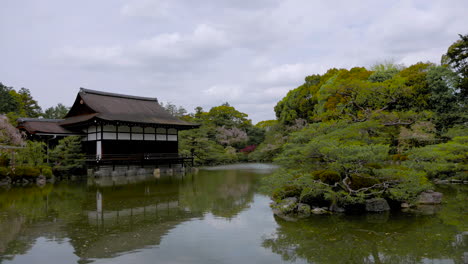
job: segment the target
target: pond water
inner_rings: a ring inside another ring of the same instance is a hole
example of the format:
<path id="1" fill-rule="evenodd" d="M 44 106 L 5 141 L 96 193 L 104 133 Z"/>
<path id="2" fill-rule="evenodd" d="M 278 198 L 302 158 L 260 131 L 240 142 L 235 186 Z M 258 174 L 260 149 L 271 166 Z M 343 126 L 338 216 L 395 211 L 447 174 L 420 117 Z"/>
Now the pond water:
<path id="1" fill-rule="evenodd" d="M 444 204 L 436 208 L 431 207 L 419 213 L 397 212 L 356 216 L 342 215 L 322 215 L 291 222 L 274 216 L 269 206 L 270 199 L 258 191 L 261 178 L 273 171 L 275 167 L 265 164 L 248 164 L 201 169 L 197 174 L 191 174 L 155 177 L 151 176 L 92 179 L 46 185 L 41 188 L 34 186 L 20 188 L 0 189 L 0 263 L 220 263 L 468 263 L 468 186 L 455 185 L 439 186 L 437 190 L 444 193 Z"/>

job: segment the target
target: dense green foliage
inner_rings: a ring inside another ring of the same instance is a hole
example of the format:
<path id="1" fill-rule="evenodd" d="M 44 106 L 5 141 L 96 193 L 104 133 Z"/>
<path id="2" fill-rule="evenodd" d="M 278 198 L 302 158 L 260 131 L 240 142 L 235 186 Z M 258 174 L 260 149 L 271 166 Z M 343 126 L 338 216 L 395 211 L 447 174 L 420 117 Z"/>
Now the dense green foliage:
<path id="1" fill-rule="evenodd" d="M 252 151 L 255 147 L 263 141 L 265 129 L 253 126 L 251 121 L 246 114 L 239 111 L 227 103 L 212 108 L 207 113 L 200 107 L 195 108 L 195 113 L 183 116 L 182 119 L 195 123 L 200 124 L 200 128 L 180 132 L 180 153 L 187 155 L 194 155 L 196 165 L 210 165 L 230 163 L 248 160 L 248 153 Z"/>
<path id="2" fill-rule="evenodd" d="M 460 39 L 458 40 L 449 47 L 446 54 L 442 56 L 442 63 L 447 64 L 461 77 L 458 85 L 461 91 L 462 96 L 466 99 L 468 96 L 468 34 L 466 35 L 459 35 Z"/>
<path id="3" fill-rule="evenodd" d="M 60 139 L 57 146 L 50 152 L 50 157 L 53 163 L 53 168 L 59 175 L 66 174 L 72 174 L 77 172 L 84 168 L 84 164 L 85 160 L 84 155 L 81 150 L 81 138 L 78 136 L 70 136 Z"/>
<path id="4" fill-rule="evenodd" d="M 81 144 L 80 137 L 70 136 L 59 140 L 58 145 L 47 153 L 46 143 L 38 141 L 28 141 L 24 147 L 11 152 L 0 155 L 0 179 L 10 177 L 13 181 L 17 180 L 34 178 L 40 175 L 51 178 L 53 174 L 60 175 L 78 173 L 84 168 L 84 156 L 81 151 Z"/>
<path id="5" fill-rule="evenodd" d="M 69 107 L 64 106 L 63 104 L 59 103 L 58 105 L 54 107 L 50 107 L 45 110 L 43 114 L 43 117 L 49 119 L 61 119 L 65 117 L 69 110 Z"/>
<path id="6" fill-rule="evenodd" d="M 35 118 L 40 117 L 54 119 L 60 119 L 64 117 L 68 112 L 69 108 L 60 103 L 56 106 L 48 108 L 43 112 L 37 101 L 33 98 L 29 89 L 23 88 L 16 90 L 12 87 L 8 87 L 0 83 L 0 114 L 3 114 L 9 117 L 9 122 L 14 125 L 16 125 L 16 120 L 21 117 L 24 118 Z"/>
<path id="7" fill-rule="evenodd" d="M 464 83 L 467 78 L 462 69 L 466 62 L 466 36 L 461 39 L 452 45 L 446 56 L 449 67 L 426 63 L 419 63 L 406 67 L 389 63 L 374 66 L 371 70 L 360 67 L 349 69 L 331 69 L 322 75 L 312 75 L 305 78 L 305 83 L 287 94 L 275 107 L 278 123 L 269 122 L 269 130 L 263 143 L 251 156 L 264 154 L 270 149 L 270 157 L 276 155 L 275 161 L 283 167 L 273 176 L 266 179 L 266 185 L 273 197 L 277 199 L 294 196 L 303 202 L 313 205 L 337 205 L 343 207 L 361 204 L 368 198 L 381 197 L 391 201 L 414 201 L 419 193 L 430 188 L 429 178 L 446 178 L 467 179 L 468 144 L 468 118 Z M 290 128 L 305 121 L 305 125 L 294 130 Z"/>

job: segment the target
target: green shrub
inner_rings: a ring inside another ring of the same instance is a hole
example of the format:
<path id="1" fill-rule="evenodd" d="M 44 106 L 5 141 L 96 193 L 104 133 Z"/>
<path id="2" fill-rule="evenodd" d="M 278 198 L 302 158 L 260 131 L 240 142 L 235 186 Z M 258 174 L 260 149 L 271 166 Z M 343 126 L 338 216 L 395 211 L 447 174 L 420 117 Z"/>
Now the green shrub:
<path id="1" fill-rule="evenodd" d="M 341 179 L 340 175 L 338 172 L 329 170 L 318 170 L 311 173 L 313 179 L 322 181 L 323 183 L 332 184 L 333 184 L 340 181 Z"/>
<path id="2" fill-rule="evenodd" d="M 0 167 L 0 179 L 2 179 L 8 176 L 9 172 L 9 169 L 5 167 Z"/>
<path id="3" fill-rule="evenodd" d="M 333 184 L 341 180 L 340 174 L 334 171 L 325 171 L 319 175 L 320 180 L 325 183 L 329 184 Z"/>
<path id="4" fill-rule="evenodd" d="M 31 178 L 36 177 L 40 175 L 40 169 L 37 167 L 26 166 L 24 169 L 24 177 L 28 177 Z"/>
<path id="5" fill-rule="evenodd" d="M 353 174 L 351 177 L 351 183 L 349 184 L 350 186 L 353 190 L 357 190 L 362 188 L 366 188 L 374 185 L 379 183 L 380 181 L 376 178 L 368 174 L 363 173 L 361 174 Z"/>
<path id="6" fill-rule="evenodd" d="M 376 163 L 367 163 L 365 166 L 369 168 L 377 169 L 381 169 L 382 167 L 380 164 Z"/>
<path id="7" fill-rule="evenodd" d="M 10 159 L 5 153 L 1 153 L 0 156 L 0 166 L 7 167 L 9 165 Z"/>
<path id="8" fill-rule="evenodd" d="M 308 187 L 304 188 L 301 193 L 300 198 L 301 203 L 310 204 L 308 205 L 315 206 L 329 206 L 331 202 L 330 199 L 327 199 L 326 194 L 332 191 L 323 185 L 320 186 L 318 186 Z"/>
<path id="9" fill-rule="evenodd" d="M 313 171 L 311 174 L 311 177 L 315 180 L 319 180 L 320 178 L 320 173 L 321 175 L 324 171 L 325 173 L 325 170 L 315 170 L 317 171 Z"/>
<path id="10" fill-rule="evenodd" d="M 395 161 L 404 161 L 408 160 L 408 156 L 406 155 L 398 154 L 396 154 L 392 156 L 392 160 Z"/>
<path id="11" fill-rule="evenodd" d="M 301 195 L 302 189 L 300 186 L 294 185 L 287 185 L 275 190 L 273 193 L 272 197 L 275 199 L 283 199 L 289 197 L 298 197 Z"/>
<path id="12" fill-rule="evenodd" d="M 34 178 L 40 175 L 40 170 L 38 167 L 24 166 L 17 166 L 13 168 L 12 168 L 10 172 L 10 174 L 12 177 L 13 178 Z"/>
<path id="13" fill-rule="evenodd" d="M 17 178 L 21 178 L 23 177 L 25 173 L 24 166 L 15 166 L 17 167 L 12 167 L 10 171 L 10 175 L 13 179 Z"/>
<path id="14" fill-rule="evenodd" d="M 47 178 L 51 178 L 53 175 L 52 168 L 46 165 L 42 165 L 44 166 L 39 166 L 40 171 L 40 175 L 42 175 L 46 177 Z"/>

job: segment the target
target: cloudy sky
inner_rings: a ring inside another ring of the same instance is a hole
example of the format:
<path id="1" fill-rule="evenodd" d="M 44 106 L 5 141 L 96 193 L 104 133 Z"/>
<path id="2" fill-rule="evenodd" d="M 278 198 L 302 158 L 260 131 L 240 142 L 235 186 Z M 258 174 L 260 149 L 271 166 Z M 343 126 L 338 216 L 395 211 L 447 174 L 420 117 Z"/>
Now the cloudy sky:
<path id="1" fill-rule="evenodd" d="M 370 66 L 383 61 L 391 61 L 408 65 L 420 61 L 438 62 L 449 45 L 458 39 L 458 34 L 468 34 L 468 0 L 409 0 L 391 1 L 363 0 L 359 1 L 271 0 L 88 0 L 73 1 L 53 0 L 3 0 L 0 9 L 0 82 L 8 86 L 28 88 L 43 108 L 61 103 L 71 105 L 80 87 L 119 93 L 155 97 L 161 101 L 183 106 L 191 112 L 195 106 L 202 106 L 205 110 L 225 102 L 248 114 L 255 122 L 274 118 L 273 107 L 287 92 L 301 84 L 306 75 L 325 72 L 330 67 Z"/>

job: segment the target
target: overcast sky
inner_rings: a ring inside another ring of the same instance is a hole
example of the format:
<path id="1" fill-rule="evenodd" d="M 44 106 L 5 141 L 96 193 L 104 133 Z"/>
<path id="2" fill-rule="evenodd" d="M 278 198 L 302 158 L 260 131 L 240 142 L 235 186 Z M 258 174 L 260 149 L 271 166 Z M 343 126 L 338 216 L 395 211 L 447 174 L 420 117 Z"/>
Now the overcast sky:
<path id="1" fill-rule="evenodd" d="M 52 0 L 2 0 L 0 7 L 0 83 L 18 88 L 27 87 L 43 108 L 62 103 L 70 107 L 80 87 L 119 93 L 153 97 L 182 106 L 191 111 L 198 105 L 207 110 L 226 101 L 248 115 L 255 122 L 274 118 L 273 106 L 290 90 L 302 84 L 306 75 L 321 73 L 332 67 L 370 66 L 383 61 L 391 61 L 408 65 L 421 61 L 440 62 L 440 57 L 460 34 L 468 33 L 468 0 L 339 1 L 289 0 L 86 0 L 74 1 Z"/>

